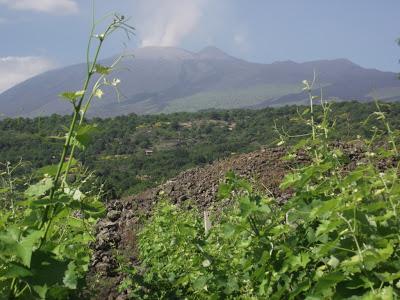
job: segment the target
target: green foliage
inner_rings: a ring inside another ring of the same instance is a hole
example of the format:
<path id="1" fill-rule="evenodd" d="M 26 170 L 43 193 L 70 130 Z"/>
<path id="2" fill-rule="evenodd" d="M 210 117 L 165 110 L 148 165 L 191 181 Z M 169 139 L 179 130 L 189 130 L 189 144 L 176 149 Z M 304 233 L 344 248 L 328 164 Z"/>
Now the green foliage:
<path id="1" fill-rule="evenodd" d="M 276 141 L 271 128 L 279 135 L 279 144 L 295 142 L 304 137 L 287 156 L 293 158 L 302 150 L 311 159 L 311 163 L 287 175 L 280 188 L 292 190 L 292 196 L 287 203 L 280 205 L 272 198 L 254 190 L 250 183 L 229 172 L 219 190 L 218 197 L 234 205 L 225 211 L 218 211 L 211 227 L 206 217 L 199 217 L 200 211 L 186 210 L 163 201 L 155 210 L 154 215 L 139 235 L 140 269 L 121 268 L 129 275 L 121 285 L 135 298 L 198 299 L 397 299 L 400 292 L 399 221 L 400 189 L 398 160 L 399 104 L 381 105 L 367 120 L 367 125 L 359 121 L 372 112 L 371 104 L 345 103 L 314 106 L 313 83 L 303 82 L 309 94 L 310 107 L 301 112 L 296 106 L 256 111 L 239 110 L 151 116 L 128 116 L 104 120 L 86 120 L 85 116 L 93 100 L 103 96 L 103 87 L 113 87 L 117 93 L 118 79 L 107 79 L 120 59 L 109 66 L 98 65 L 98 55 L 105 39 L 118 28 L 129 34 L 132 30 L 121 15 L 116 17 L 102 34 L 94 35 L 94 23 L 87 54 L 87 74 L 82 90 L 62 93 L 61 97 L 71 103 L 74 112 L 71 117 L 52 116 L 47 118 L 6 120 L 0 122 L 0 151 L 2 159 L 0 177 L 0 299 L 57 299 L 78 298 L 74 293 L 83 285 L 91 254 L 88 244 L 93 240 L 91 233 L 93 225 L 105 212 L 98 191 L 93 192 L 89 174 L 83 170 L 82 163 L 96 170 L 96 175 L 105 176 L 114 190 L 111 196 L 141 191 L 188 167 L 206 163 L 234 152 L 245 152 Z M 369 138 L 364 144 L 366 156 L 354 169 L 349 166 L 350 157 L 329 141 L 337 139 L 353 139 L 358 135 Z M 236 107 L 236 97 L 229 91 L 222 95 L 206 95 L 205 102 L 216 96 Z M 242 91 L 257 104 L 264 95 L 264 86 L 257 95 Z M 19 162 L 20 155 L 32 161 L 32 170 Z M 91 45 L 95 39 L 98 44 L 91 59 Z M 146 148 L 154 148 L 150 158 L 143 153 Z M 269 96 L 273 98 L 280 93 L 281 87 Z M 63 142 L 63 150 L 60 156 L 57 151 Z M 334 119 L 329 116 L 330 110 L 335 110 Z M 297 85 L 284 87 L 297 90 Z M 308 127 L 311 133 L 303 133 Z"/>
<path id="2" fill-rule="evenodd" d="M 5 171 L 0 173 L 1 210 L 0 227 L 0 299 L 60 299 L 77 298 L 72 293 L 83 285 L 91 256 L 89 242 L 93 241 L 92 229 L 98 218 L 102 216 L 105 210 L 100 198 L 100 192 L 91 190 L 91 177 L 74 158 L 74 151 L 76 147 L 84 150 L 92 140 L 96 125 L 82 123 L 93 97 L 101 97 L 100 86 L 109 84 L 106 78 L 114 66 L 105 68 L 96 63 L 105 38 L 119 28 L 130 34 L 131 28 L 126 24 L 123 17 L 115 16 L 112 22 L 100 36 L 93 35 L 96 25 L 94 23 L 87 51 L 87 72 L 83 90 L 75 92 L 65 92 L 61 96 L 72 103 L 74 112 L 65 136 L 63 149 L 58 164 L 52 164 L 35 171 L 35 177 L 43 177 L 34 184 L 22 188 L 12 177 L 20 165 L 12 168 L 9 162 L 4 163 Z M 98 39 L 98 45 L 94 50 L 93 61 L 90 60 L 92 39 Z M 90 92 L 89 86 L 95 73 L 101 74 Z M 72 174 L 77 180 L 69 180 Z"/>
<path id="3" fill-rule="evenodd" d="M 304 107 L 289 106 L 281 108 L 268 108 L 261 110 L 210 111 L 195 113 L 183 113 L 167 115 L 137 116 L 133 115 L 107 119 L 96 119 L 84 120 L 77 130 L 78 134 L 75 150 L 75 157 L 102 179 L 110 198 L 134 194 L 159 184 L 186 169 L 229 156 L 233 153 L 242 153 L 256 150 L 263 146 L 274 145 L 277 140 L 276 129 L 284 136 L 284 141 L 289 144 L 296 143 L 307 127 L 300 112 Z M 32 119 L 6 119 L 0 122 L 0 158 L 3 162 L 10 161 L 14 166 L 22 159 L 31 163 L 14 175 L 31 174 L 36 178 L 40 168 L 43 174 L 55 174 L 54 167 L 60 157 L 59 150 L 64 139 L 65 126 L 71 121 L 71 117 L 54 116 Z M 376 109 L 373 103 L 344 102 L 332 104 L 332 122 L 336 122 L 335 131 L 331 133 L 330 139 L 343 141 L 355 139 L 359 136 L 370 138 L 373 134 L 373 126 L 383 130 L 382 125 L 373 120 L 366 125 L 362 122 Z M 394 130 L 400 128 L 400 104 L 394 103 L 381 106 Z M 315 107 L 317 122 L 322 107 Z M 145 155 L 145 149 L 153 149 L 152 155 Z M 81 134 L 83 130 L 90 129 L 88 134 Z M 79 139 L 84 147 L 80 147 Z M 89 125 L 96 126 L 93 130 Z"/>
<path id="4" fill-rule="evenodd" d="M 77 188 L 70 187 L 57 190 L 52 198 L 50 192 L 54 182 L 48 177 L 36 184 L 29 187 L 26 193 L 26 200 L 18 203 L 19 208 L 18 213 L 2 221 L 0 233 L 0 295 L 7 295 L 11 298 L 51 298 L 64 299 L 68 289 L 77 289 L 78 281 L 82 279 L 87 269 L 91 254 L 88 250 L 88 243 L 93 239 L 90 230 L 97 220 L 93 216 L 94 211 L 101 213 L 104 209 L 96 196 L 85 195 Z M 46 224 L 42 226 L 44 218 L 49 218 Z M 50 210 L 52 215 L 48 216 Z"/>
<path id="5" fill-rule="evenodd" d="M 279 204 L 272 198 L 254 190 L 251 184 L 232 173 L 227 174 L 226 180 L 219 188 L 219 198 L 234 201 L 233 207 L 218 213 L 210 230 L 203 228 L 202 219 L 196 211 L 188 211 L 163 201 L 156 209 L 154 215 L 139 235 L 139 249 L 142 266 L 132 272 L 144 282 L 141 288 L 132 284 L 132 298 L 172 299 L 397 299 L 400 295 L 400 204 L 399 157 L 397 145 L 399 137 L 391 128 L 379 105 L 376 113 L 371 116 L 383 123 L 382 131 L 377 130 L 370 143 L 364 143 L 365 158 L 358 161 L 354 167 L 349 166 L 350 156 L 340 147 L 330 143 L 328 138 L 334 123 L 328 120 L 329 105 L 323 104 L 322 118 L 313 111 L 313 98 L 310 94 L 310 109 L 304 113 L 313 134 L 293 148 L 290 157 L 295 157 L 300 150 L 309 157 L 311 161 L 285 177 L 281 185 L 281 189 L 290 189 L 293 196 L 284 204 Z M 378 135 L 381 135 L 377 146 Z"/>
<path id="6" fill-rule="evenodd" d="M 169 261 L 159 273 L 147 272 L 143 280 L 145 285 L 157 284 L 151 287 L 152 294 L 161 286 L 159 297 L 171 298 L 182 297 L 186 294 L 185 290 L 189 288 L 192 283 L 196 278 L 197 266 L 203 262 L 201 254 L 201 241 L 204 239 L 201 234 L 202 222 L 194 212 L 187 212 L 183 213 L 174 206 L 162 201 L 158 207 L 158 212 L 151 220 L 146 228 L 141 233 L 139 237 L 140 240 L 139 249 L 143 263 L 147 266 L 151 266 L 157 261 L 162 261 L 167 257 Z"/>
<path id="7" fill-rule="evenodd" d="M 17 209 L 16 204 L 19 200 L 23 199 L 23 194 L 19 192 L 25 189 L 26 185 L 30 184 L 30 180 L 29 176 L 23 175 L 16 176 L 20 170 L 26 168 L 27 164 L 20 161 L 14 164 L 13 166 L 10 162 L 0 163 L 0 211 L 5 212 L 2 216 L 5 220 L 8 216 L 8 214 L 15 214 Z"/>

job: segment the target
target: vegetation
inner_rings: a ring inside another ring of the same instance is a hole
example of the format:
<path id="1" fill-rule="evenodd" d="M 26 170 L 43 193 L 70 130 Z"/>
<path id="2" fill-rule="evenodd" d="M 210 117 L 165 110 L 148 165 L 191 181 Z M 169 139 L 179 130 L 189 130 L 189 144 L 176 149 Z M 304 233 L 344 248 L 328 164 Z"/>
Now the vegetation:
<path id="1" fill-rule="evenodd" d="M 375 119 L 382 123 L 384 130 L 375 129 L 371 138 L 362 142 L 367 158 L 357 162 L 356 167 L 350 167 L 348 155 L 329 141 L 333 123 L 329 118 L 330 106 L 326 104 L 322 105 L 323 112 L 321 120 L 313 110 L 314 97 L 310 95 L 311 107 L 303 113 L 311 129 L 308 138 L 300 141 L 289 155 L 288 160 L 303 151 L 312 161 L 288 174 L 281 185 L 281 189 L 292 189 L 292 197 L 282 206 L 269 195 L 255 190 L 250 183 L 230 173 L 218 190 L 221 201 L 234 200 L 233 206 L 225 211 L 217 211 L 211 229 L 197 211 L 188 211 L 171 204 L 166 200 L 159 204 L 152 218 L 147 223 L 139 235 L 139 253 L 142 265 L 127 272 L 129 276 L 122 285 L 121 290 L 130 287 L 132 298 L 149 299 L 382 299 L 397 299 L 400 294 L 400 248 L 399 229 L 400 197 L 398 131 L 393 131 L 379 105 L 368 120 Z M 309 83 L 305 82 L 305 89 L 310 91 Z"/>
<path id="2" fill-rule="evenodd" d="M 82 90 L 74 92 L 66 92 L 61 95 L 63 99 L 70 102 L 73 108 L 73 115 L 66 133 L 58 165 L 52 165 L 37 171 L 41 175 L 41 179 L 35 183 L 25 187 L 25 191 L 21 193 L 18 187 L 22 179 L 15 180 L 13 176 L 22 165 L 20 163 L 12 167 L 9 161 L 3 165 L 5 171 L 1 174 L 2 184 L 0 192 L 1 200 L 0 235 L 0 299 L 67 299 L 81 285 L 88 268 L 91 255 L 88 243 L 93 240 L 92 227 L 105 210 L 100 200 L 101 190 L 96 189 L 92 190 L 91 174 L 85 171 L 74 158 L 75 149 L 79 148 L 84 149 L 90 141 L 90 136 L 93 126 L 84 123 L 85 115 L 94 97 L 102 97 L 102 86 L 116 86 L 117 80 L 108 81 L 107 77 L 119 60 L 109 67 L 100 66 L 97 62 L 102 46 L 106 38 L 116 30 L 123 29 L 128 35 L 131 30 L 123 16 L 115 15 L 112 21 L 101 34 L 95 36 L 94 32 L 99 24 L 94 22 L 87 50 L 87 74 Z M 91 58 L 92 44 L 98 41 Z M 70 175 L 74 176 L 76 180 L 70 180 Z"/>
<path id="3" fill-rule="evenodd" d="M 183 170 L 229 156 L 233 153 L 243 153 L 258 149 L 263 146 L 274 146 L 279 139 L 275 127 L 283 134 L 298 135 L 304 132 L 305 126 L 300 114 L 304 107 L 289 106 L 281 108 L 268 108 L 261 110 L 206 111 L 197 113 L 181 113 L 166 115 L 136 116 L 138 115 L 122 116 L 110 119 L 96 119 L 84 120 L 81 124 L 92 125 L 91 140 L 84 151 L 77 149 L 76 158 L 92 171 L 102 182 L 108 198 L 113 198 L 136 193 L 150 187 L 155 186 L 176 175 Z M 0 161 L 4 163 L 9 162 L 15 166 L 22 158 L 25 164 L 16 174 L 36 174 L 37 170 L 56 163 L 61 158 L 58 150 L 61 146 L 65 126 L 71 121 L 71 117 L 54 115 L 49 117 L 32 119 L 6 119 L 0 122 Z M 344 141 L 354 139 L 358 136 L 371 136 L 370 127 L 380 125 L 376 122 L 367 127 L 362 122 L 376 109 L 373 103 L 344 102 L 332 104 L 332 113 L 336 121 L 336 130 L 331 134 L 330 139 Z M 400 104 L 395 103 L 381 106 L 394 128 L 400 128 Z M 154 151 L 149 155 L 145 155 L 146 148 Z M 300 138 L 288 140 L 291 144 Z M 316 107 L 316 112 L 320 111 L 320 107 Z"/>
<path id="4" fill-rule="evenodd" d="M 255 111 L 247 110 L 209 111 L 168 115 L 140 116 L 133 115 L 108 119 L 85 119 L 86 114 L 95 98 L 102 98 L 104 86 L 117 90 L 118 80 L 109 76 L 121 58 L 108 67 L 97 63 L 104 42 L 115 30 L 124 30 L 129 37 L 133 30 L 123 16 L 115 15 L 111 23 L 99 34 L 93 34 L 100 24 L 94 22 L 87 49 L 87 71 L 82 90 L 62 93 L 62 98 L 72 104 L 73 116 L 55 116 L 33 119 L 6 119 L 0 122 L 0 299 L 79 299 L 92 254 L 88 243 L 94 240 L 93 227 L 104 213 L 104 189 L 108 190 L 108 198 L 136 192 L 155 185 L 188 167 L 204 164 L 237 152 L 244 152 L 275 143 L 293 145 L 286 158 L 295 160 L 298 155 L 306 156 L 310 163 L 302 165 L 286 176 L 279 188 L 291 191 L 291 198 L 282 205 L 271 195 L 257 189 L 230 171 L 219 188 L 220 207 L 210 217 L 199 210 L 175 206 L 167 199 L 161 201 L 138 235 L 137 243 L 140 262 L 135 268 L 127 264 L 120 266 L 126 277 L 119 286 L 133 298 L 147 299 L 397 299 L 400 295 L 400 209 L 399 152 L 400 104 L 327 103 L 320 99 L 320 106 L 313 105 L 318 97 L 312 95 L 313 83 L 304 80 L 304 89 L 309 95 L 310 107 L 288 107 Z M 335 141 L 354 140 L 358 141 L 366 156 L 355 162 Z"/>

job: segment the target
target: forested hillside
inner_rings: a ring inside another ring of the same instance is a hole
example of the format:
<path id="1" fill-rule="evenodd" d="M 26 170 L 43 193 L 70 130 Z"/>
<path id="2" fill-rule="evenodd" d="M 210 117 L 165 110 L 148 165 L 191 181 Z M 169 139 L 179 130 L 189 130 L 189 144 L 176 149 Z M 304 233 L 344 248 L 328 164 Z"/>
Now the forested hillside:
<path id="1" fill-rule="evenodd" d="M 143 116 L 133 115 L 104 119 L 97 118 L 86 121 L 96 126 L 89 145 L 84 152 L 80 151 L 78 158 L 84 166 L 93 171 L 100 181 L 104 183 L 109 198 L 133 194 L 161 183 L 183 170 L 196 166 L 203 165 L 236 153 L 243 153 L 258 149 L 263 146 L 274 146 L 279 140 L 279 134 L 297 135 L 305 132 L 306 127 L 299 113 L 304 107 L 289 106 L 280 108 L 269 108 L 257 110 L 208 111 L 196 113 L 179 113 L 168 115 L 155 115 Z M 59 150 L 63 142 L 64 129 L 71 117 L 54 115 L 49 117 L 30 119 L 7 119 L 0 122 L 0 162 L 9 161 L 13 164 L 21 160 L 25 163 L 20 172 L 30 172 L 55 163 L 59 160 Z M 344 102 L 333 104 L 333 114 L 337 128 L 332 138 L 343 141 L 354 139 L 359 135 L 368 137 L 373 133 L 371 125 L 365 127 L 363 123 L 375 109 L 375 104 L 371 103 Z M 395 129 L 400 127 L 400 103 L 382 105 Z M 296 138 L 289 141 L 294 142 Z"/>

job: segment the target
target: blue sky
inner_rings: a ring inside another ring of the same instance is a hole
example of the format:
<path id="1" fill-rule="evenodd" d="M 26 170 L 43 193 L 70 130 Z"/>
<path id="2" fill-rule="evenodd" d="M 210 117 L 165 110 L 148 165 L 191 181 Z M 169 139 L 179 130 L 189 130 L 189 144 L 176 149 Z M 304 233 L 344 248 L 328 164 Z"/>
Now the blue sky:
<path id="1" fill-rule="evenodd" d="M 182 47 L 196 52 L 209 44 L 216 46 L 232 55 L 256 62 L 268 63 L 276 61 L 291 60 L 299 62 L 322 59 L 347 58 L 364 67 L 390 71 L 399 71 L 400 48 L 395 41 L 400 35 L 400 0 L 222 0 L 115 0 L 109 1 L 95 0 L 97 18 L 113 10 L 132 17 L 131 24 L 137 29 L 135 38 L 124 45 L 125 40 L 123 36 L 117 34 L 107 45 L 103 54 L 104 58 L 119 52 L 125 47 L 132 48 L 149 45 Z M 0 0 L 0 92 L 29 77 L 49 69 L 84 61 L 84 50 L 89 30 L 92 10 L 90 0 Z"/>

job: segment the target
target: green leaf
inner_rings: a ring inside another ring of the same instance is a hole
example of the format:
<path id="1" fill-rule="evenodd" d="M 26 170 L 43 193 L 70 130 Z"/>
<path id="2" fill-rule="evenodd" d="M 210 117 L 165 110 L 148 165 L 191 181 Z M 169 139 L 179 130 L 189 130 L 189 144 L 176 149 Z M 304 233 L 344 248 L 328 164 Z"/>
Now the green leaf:
<path id="1" fill-rule="evenodd" d="M 40 175 L 42 176 L 46 174 L 50 176 L 55 176 L 57 172 L 58 168 L 58 164 L 54 164 L 52 165 L 48 165 L 41 168 L 37 169 L 35 173 L 40 176 Z M 71 158 L 71 167 L 75 166 L 78 162 L 78 161 L 73 158 Z M 63 164 L 63 166 L 61 172 L 63 172 L 66 170 L 67 166 L 67 164 Z"/>
<path id="2" fill-rule="evenodd" d="M 334 256 L 332 254 L 328 262 L 326 263 L 329 265 L 333 268 L 335 268 L 339 265 L 340 261 Z"/>
<path id="3" fill-rule="evenodd" d="M 74 143 L 81 149 L 86 149 L 87 146 L 91 143 L 93 135 L 97 130 L 97 125 L 93 124 L 95 125 L 84 125 L 79 128 L 74 137 Z"/>
<path id="4" fill-rule="evenodd" d="M 232 277 L 229 277 L 224 290 L 225 294 L 231 294 L 235 291 L 239 289 L 239 286 L 236 278 Z"/>
<path id="5" fill-rule="evenodd" d="M 205 276 L 201 276 L 199 277 L 194 281 L 192 285 L 195 290 L 203 290 L 205 288 L 207 281 L 207 277 Z"/>
<path id="6" fill-rule="evenodd" d="M 21 263 L 27 267 L 30 267 L 32 254 L 33 253 L 35 244 L 39 241 L 43 234 L 41 231 L 33 231 L 24 237 L 20 237 L 20 234 L 17 235 L 13 230 L 12 226 L 7 232 L 0 232 L 0 256 L 10 257 L 15 256 L 21 261 Z"/>
<path id="7" fill-rule="evenodd" d="M 333 231 L 338 228 L 338 226 L 344 222 L 340 219 L 334 219 L 328 218 L 330 219 L 322 220 L 316 231 L 316 236 L 318 237 L 322 235 L 330 232 Z"/>
<path id="8" fill-rule="evenodd" d="M 21 239 L 20 243 L 20 247 L 18 249 L 18 255 L 21 259 L 24 265 L 28 267 L 30 267 L 31 263 L 31 259 L 35 244 L 41 239 L 44 234 L 44 232 L 40 231 L 33 231 L 27 236 Z"/>
<path id="9" fill-rule="evenodd" d="M 319 279 L 316 285 L 315 289 L 315 293 L 318 294 L 322 294 L 340 282 L 343 281 L 346 277 L 342 274 L 338 272 L 334 272 L 336 273 L 330 273 L 323 276 Z"/>
<path id="10" fill-rule="evenodd" d="M 41 286 L 47 286 L 49 287 L 55 285 L 63 285 L 63 282 L 66 271 L 68 270 L 69 260 L 62 261 L 55 258 L 55 256 L 50 252 L 40 250 L 34 252 L 32 256 L 31 271 L 33 272 L 33 276 L 26 280 L 32 285 Z"/>
<path id="11" fill-rule="evenodd" d="M 363 168 L 359 168 L 355 170 L 350 173 L 343 179 L 341 184 L 344 186 L 350 185 L 351 184 L 355 184 L 359 179 L 363 178 L 366 170 L 364 166 Z"/>
<path id="12" fill-rule="evenodd" d="M 364 300 L 392 300 L 397 299 L 397 297 L 395 298 L 393 297 L 397 294 L 394 293 L 393 287 L 389 286 L 390 287 L 385 287 L 376 291 L 370 291 L 364 294 L 361 299 Z"/>
<path id="13" fill-rule="evenodd" d="M 76 289 L 78 281 L 77 275 L 76 272 L 76 266 L 73 261 L 68 264 L 68 268 L 66 272 L 63 280 L 64 285 L 70 289 Z"/>
<path id="14" fill-rule="evenodd" d="M 327 201 L 320 201 L 318 200 L 314 202 L 319 204 L 311 211 L 310 216 L 312 218 L 319 217 L 327 213 L 331 213 L 335 211 L 335 207 L 336 208 L 339 206 L 340 202 L 340 200 L 335 198 Z"/>
<path id="15" fill-rule="evenodd" d="M 226 199 L 230 197 L 230 194 L 232 189 L 230 184 L 220 184 L 218 190 L 218 198 L 221 199 Z"/>
<path id="16" fill-rule="evenodd" d="M 6 193 L 11 189 L 8 188 L 0 188 L 0 194 Z"/>
<path id="17" fill-rule="evenodd" d="M 5 266 L 4 270 L 0 270 L 0 279 L 2 278 L 6 279 L 19 278 L 27 277 L 32 275 L 32 272 L 27 268 L 14 262 L 12 262 Z"/>
<path id="18" fill-rule="evenodd" d="M 76 102 L 76 100 L 83 96 L 85 92 L 86 91 L 80 90 L 82 91 L 70 92 L 64 92 L 60 94 L 60 97 L 65 99 L 71 102 L 72 103 Z"/>
<path id="19" fill-rule="evenodd" d="M 0 255 L 3 257 L 11 256 L 16 254 L 17 253 L 17 249 L 19 246 L 18 240 L 18 236 L 14 236 L 7 231 L 2 231 L 4 232 L 0 232 Z"/>
<path id="20" fill-rule="evenodd" d="M 32 201 L 26 201 L 22 203 L 25 204 L 26 204 L 32 207 L 41 207 L 50 205 L 61 204 L 68 204 L 73 199 L 68 195 L 59 193 L 55 195 L 51 201 L 48 196 L 40 199 L 30 200 Z"/>
<path id="21" fill-rule="evenodd" d="M 104 214 L 106 210 L 104 204 L 99 201 L 93 201 L 89 203 L 78 201 L 74 200 L 76 201 L 72 201 L 70 207 L 74 209 L 82 210 L 83 212 L 89 216 L 94 217 L 100 217 Z"/>
<path id="22" fill-rule="evenodd" d="M 96 73 L 103 75 L 107 75 L 111 72 L 112 68 L 110 67 L 106 67 L 99 64 L 96 64 L 94 69 Z"/>
<path id="23" fill-rule="evenodd" d="M 45 195 L 53 186 L 53 181 L 52 179 L 47 177 L 47 178 L 42 179 L 42 180 L 35 184 L 30 186 L 25 192 L 26 195 L 30 197 L 39 197 Z"/>
<path id="24" fill-rule="evenodd" d="M 376 249 L 378 248 L 370 249 L 369 249 L 363 253 L 363 262 L 367 270 L 371 270 L 373 269 L 380 263 L 387 261 L 392 254 L 393 254 L 394 250 L 393 246 L 389 243 L 386 248 Z"/>
<path id="25" fill-rule="evenodd" d="M 303 292 L 303 291 L 307 291 L 310 287 L 310 282 L 312 281 L 308 278 L 307 278 L 296 287 L 294 291 L 290 293 L 290 299 L 298 299 L 294 297 L 297 296 Z M 308 297 L 307 299 L 309 299 Z"/>
<path id="26" fill-rule="evenodd" d="M 254 203 L 250 201 L 249 197 L 245 196 L 243 196 L 239 201 L 241 214 L 243 217 L 247 217 L 248 216 L 252 213 L 257 210 L 257 205 Z"/>
<path id="27" fill-rule="evenodd" d="M 346 269 L 346 271 L 355 273 L 360 271 L 362 266 L 362 260 L 359 254 L 356 254 L 347 259 L 342 261 L 340 264 L 341 267 L 345 269 Z"/>
<path id="28" fill-rule="evenodd" d="M 34 285 L 33 288 L 33 290 L 39 295 L 40 299 L 46 299 L 46 296 L 49 289 L 46 284 L 42 286 L 38 285 Z"/>
<path id="29" fill-rule="evenodd" d="M 235 233 L 235 231 L 236 227 L 232 224 L 228 223 L 223 225 L 223 233 L 226 238 L 231 238 Z"/>
<path id="30" fill-rule="evenodd" d="M 280 188 L 284 190 L 294 186 L 301 178 L 300 174 L 296 173 L 290 173 L 285 176 L 281 184 L 280 183 Z"/>
<path id="31" fill-rule="evenodd" d="M 299 268 L 305 268 L 310 261 L 311 261 L 310 256 L 307 252 L 301 252 L 300 254 L 296 255 L 292 255 L 288 260 L 289 264 L 291 265 L 291 269 L 294 270 L 298 269 Z"/>
<path id="32" fill-rule="evenodd" d="M 379 296 L 381 296 L 381 299 L 384 300 L 393 300 L 395 295 L 394 291 L 392 286 L 382 288 L 379 292 Z"/>

